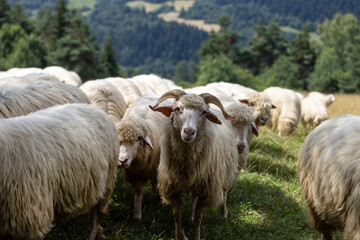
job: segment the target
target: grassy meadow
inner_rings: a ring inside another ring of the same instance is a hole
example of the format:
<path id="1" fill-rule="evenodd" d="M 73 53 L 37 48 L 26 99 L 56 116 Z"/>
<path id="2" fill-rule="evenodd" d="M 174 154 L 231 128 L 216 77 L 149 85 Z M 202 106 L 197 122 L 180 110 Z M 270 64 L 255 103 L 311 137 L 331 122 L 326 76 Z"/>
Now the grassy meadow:
<path id="1" fill-rule="evenodd" d="M 300 125 L 295 134 L 285 138 L 280 137 L 272 131 L 264 127 L 260 127 L 260 136 L 252 143 L 247 172 L 241 173 L 229 196 L 228 203 L 229 217 L 224 221 L 220 221 L 220 209 L 213 210 L 205 209 L 201 228 L 201 239 L 224 239 L 228 240 L 249 239 L 259 240 L 268 239 L 284 240 L 317 239 L 317 233 L 312 230 L 307 223 L 305 209 L 305 205 L 297 177 L 297 160 L 298 154 L 307 133 Z M 131 186 L 123 180 L 120 172 L 109 210 L 109 215 L 101 219 L 107 239 L 147 239 L 151 240 L 160 239 L 174 239 L 174 223 L 171 206 L 160 206 L 154 201 L 149 184 L 147 185 L 143 202 L 143 221 L 139 223 L 132 220 L 133 200 L 133 192 Z M 64 222 L 57 223 L 45 239 L 86 239 L 89 233 L 89 223 L 87 215 Z M 348 113 L 360 115 L 360 95 L 351 95 L 337 94 L 335 103 L 329 107 L 329 115 L 333 117 Z M 183 217 L 184 231 L 189 239 L 193 239 L 194 228 L 189 219 L 189 199 L 185 198 L 183 209 Z M 341 233 L 337 233 L 333 239 L 341 239 Z"/>

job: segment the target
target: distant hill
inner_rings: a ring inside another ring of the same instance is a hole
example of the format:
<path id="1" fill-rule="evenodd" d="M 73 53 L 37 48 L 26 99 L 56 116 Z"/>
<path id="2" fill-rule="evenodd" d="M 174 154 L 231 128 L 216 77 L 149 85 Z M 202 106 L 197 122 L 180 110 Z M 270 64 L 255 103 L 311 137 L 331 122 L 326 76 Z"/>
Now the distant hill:
<path id="1" fill-rule="evenodd" d="M 203 19 L 207 23 L 217 23 L 218 19 L 221 14 L 227 14 L 232 22 L 230 28 L 241 33 L 244 38 L 243 43 L 247 42 L 253 34 L 252 26 L 260 19 L 266 26 L 272 19 L 281 26 L 285 26 L 300 29 L 308 21 L 313 31 L 315 31 L 318 23 L 323 22 L 326 18 L 331 19 L 336 12 L 347 13 L 352 13 L 360 19 L 359 0 L 269 0 L 196 0 L 192 7 L 187 10 L 181 12 L 180 17 L 188 19 Z"/>
<path id="2" fill-rule="evenodd" d="M 166 22 L 160 19 L 154 13 L 146 13 L 144 9 L 132 9 L 126 5 L 126 1 L 118 0 L 110 0 L 108 1 L 101 1 L 96 4 L 94 9 L 88 19 L 92 32 L 96 37 L 97 42 L 100 46 L 108 35 L 112 38 L 117 60 L 121 65 L 129 67 L 140 67 L 142 71 L 147 72 L 152 71 L 158 73 L 165 71 L 173 74 L 177 63 L 182 60 L 191 61 L 197 61 L 197 52 L 202 42 L 208 38 L 208 34 L 194 27 L 189 27 L 183 24 L 178 24 L 174 22 Z"/>

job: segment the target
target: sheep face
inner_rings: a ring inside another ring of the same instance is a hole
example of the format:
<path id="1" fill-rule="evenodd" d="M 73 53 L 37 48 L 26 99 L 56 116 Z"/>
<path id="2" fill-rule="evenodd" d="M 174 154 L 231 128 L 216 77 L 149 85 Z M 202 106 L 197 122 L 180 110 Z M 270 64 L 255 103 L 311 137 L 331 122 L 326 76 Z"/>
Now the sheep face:
<path id="1" fill-rule="evenodd" d="M 181 139 L 185 142 L 190 143 L 194 141 L 199 131 L 200 126 L 204 126 L 206 120 L 216 123 L 221 124 L 220 120 L 212 113 L 209 110 L 209 108 L 202 99 L 201 97 L 195 97 L 195 95 L 189 95 L 185 96 L 175 103 L 172 108 L 173 112 L 172 119 L 173 128 L 180 132 Z"/>
<path id="2" fill-rule="evenodd" d="M 327 113 L 325 112 L 323 113 L 321 113 L 317 114 L 317 115 L 313 121 L 313 122 L 315 125 L 316 126 L 317 126 L 324 121 L 328 119 L 329 119 L 329 117 Z"/>
<path id="3" fill-rule="evenodd" d="M 236 138 L 235 137 L 238 153 L 238 154 L 242 154 L 246 149 L 246 148 L 248 145 L 248 140 L 250 135 L 253 134 L 257 136 L 258 136 L 258 132 L 257 128 L 253 122 L 248 123 L 250 124 L 239 124 L 233 125 L 234 130 Z"/>
<path id="4" fill-rule="evenodd" d="M 142 158 L 146 148 L 149 146 L 153 149 L 152 143 L 149 136 L 149 130 L 141 124 L 136 124 L 141 120 L 136 118 L 130 119 L 124 119 L 120 122 L 115 125 L 117 130 L 120 146 L 120 152 L 118 158 L 118 167 L 125 168 L 129 167 L 134 160 L 138 158 Z"/>
<path id="5" fill-rule="evenodd" d="M 259 107 L 254 107 L 253 109 L 253 113 L 256 118 L 256 120 L 255 118 L 256 124 L 263 126 L 266 125 L 271 116 L 271 109 L 273 108 L 267 108 L 263 109 Z"/>

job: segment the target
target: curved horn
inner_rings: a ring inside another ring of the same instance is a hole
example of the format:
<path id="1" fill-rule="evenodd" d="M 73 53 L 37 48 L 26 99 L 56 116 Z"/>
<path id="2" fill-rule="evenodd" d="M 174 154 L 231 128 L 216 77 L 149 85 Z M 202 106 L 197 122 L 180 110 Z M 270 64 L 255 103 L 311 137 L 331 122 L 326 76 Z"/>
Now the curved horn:
<path id="1" fill-rule="evenodd" d="M 222 104 L 218 98 L 213 95 L 209 93 L 203 93 L 199 95 L 204 99 L 205 103 L 209 104 L 210 103 L 214 104 L 219 107 L 223 114 L 226 119 L 229 120 L 233 119 L 233 117 L 227 114 Z"/>
<path id="2" fill-rule="evenodd" d="M 149 106 L 151 109 L 155 111 L 154 109 L 162 102 L 167 99 L 171 98 L 175 98 L 173 99 L 178 100 L 181 96 L 186 95 L 186 94 L 187 93 L 180 89 L 175 89 L 168 91 L 163 94 L 158 100 L 154 106 Z"/>

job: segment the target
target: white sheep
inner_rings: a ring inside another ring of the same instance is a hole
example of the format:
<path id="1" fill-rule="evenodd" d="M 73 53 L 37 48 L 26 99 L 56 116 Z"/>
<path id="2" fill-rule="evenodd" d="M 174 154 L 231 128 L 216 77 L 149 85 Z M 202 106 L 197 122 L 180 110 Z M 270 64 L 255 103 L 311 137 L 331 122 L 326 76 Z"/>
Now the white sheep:
<path id="1" fill-rule="evenodd" d="M 91 80 L 93 81 L 88 81 L 81 85 L 80 88 L 90 99 L 91 103 L 95 105 L 107 113 L 113 121 L 115 123 L 119 122 L 122 118 L 126 111 L 127 106 L 123 97 L 117 87 L 110 83 L 104 80 Z"/>
<path id="2" fill-rule="evenodd" d="M 40 81 L 60 81 L 58 78 L 52 75 L 45 73 L 31 73 L 23 76 L 13 76 L 2 78 L 0 78 L 0 88 L 6 88 L 14 86 L 25 86 L 31 83 L 34 83 Z"/>
<path id="3" fill-rule="evenodd" d="M 120 143 L 120 150 L 118 166 L 122 168 L 125 180 L 131 184 L 134 190 L 134 219 L 140 221 L 142 218 L 142 213 L 141 209 L 143 190 L 145 183 L 150 180 L 156 197 L 158 198 L 158 192 L 156 187 L 157 183 L 157 169 L 159 164 L 160 152 L 160 122 L 165 118 L 161 113 L 152 111 L 148 106 L 154 104 L 157 99 L 149 96 L 138 98 L 135 102 L 131 104 L 123 118 L 116 126 L 118 132 Z"/>
<path id="4" fill-rule="evenodd" d="M 174 89 L 180 89 L 182 88 L 178 86 L 172 81 L 171 80 L 162 78 L 154 74 L 150 74 L 146 75 L 147 74 L 141 74 L 143 75 L 138 75 L 132 78 L 134 82 L 139 82 L 143 83 L 144 82 L 150 85 L 151 87 L 155 92 L 159 96 L 166 92 L 166 91 Z M 151 92 L 145 92 L 147 93 L 143 93 L 143 95 L 148 94 L 155 94 Z"/>
<path id="5" fill-rule="evenodd" d="M 239 84 L 234 83 L 224 82 L 220 81 L 222 82 L 217 82 L 208 84 L 205 86 L 213 87 L 217 88 L 228 95 L 232 97 L 237 101 L 241 99 L 247 98 L 246 97 L 247 95 L 251 93 L 257 92 L 257 91 L 248 87 L 243 86 Z"/>
<path id="6" fill-rule="evenodd" d="M 141 92 L 139 89 L 131 80 L 117 77 L 115 78 L 109 78 L 103 79 L 106 81 L 111 83 L 116 86 L 121 93 L 128 107 L 131 103 L 133 103 L 137 99 L 142 96 Z"/>
<path id="7" fill-rule="evenodd" d="M 0 120 L 0 210 L 0 239 L 43 239 L 53 226 L 53 221 L 71 218 L 90 211 L 91 223 L 91 231 L 89 239 L 102 236 L 102 229 L 99 223 L 99 217 L 106 212 L 115 183 L 117 170 L 116 166 L 119 149 L 119 144 L 114 125 L 106 114 L 91 104 L 68 104 L 53 107 L 38 111 L 25 116 Z"/>
<path id="8" fill-rule="evenodd" d="M 332 94 L 330 94 L 326 95 L 319 92 L 313 91 L 311 92 L 310 92 L 308 96 L 319 99 L 320 100 L 327 106 L 325 107 L 329 107 L 336 99 L 334 95 Z"/>
<path id="9" fill-rule="evenodd" d="M 39 68 L 14 68 L 10 69 L 5 72 L 0 72 L 0 80 L 1 78 L 10 77 L 22 77 L 29 74 L 40 73 L 46 73 L 51 75 L 55 77 L 59 80 L 65 82 L 69 84 L 77 87 L 81 85 L 81 79 L 78 74 L 72 71 L 69 71 L 59 66 L 51 66 L 43 69 Z"/>
<path id="10" fill-rule="evenodd" d="M 74 86 L 79 87 L 82 83 L 81 79 L 78 74 L 72 71 L 69 71 L 62 67 L 58 66 L 50 66 L 43 69 L 44 72 L 56 76 L 59 80 Z"/>
<path id="11" fill-rule="evenodd" d="M 141 93 L 141 95 L 155 95 L 157 94 L 155 90 L 150 83 L 149 79 L 148 79 L 147 75 L 138 75 L 131 78 L 131 80 L 139 89 Z"/>
<path id="12" fill-rule="evenodd" d="M 313 95 L 309 95 L 301 101 L 301 122 L 305 129 L 311 129 L 315 127 L 321 123 L 329 118 L 327 111 L 326 102 L 321 99 L 320 99 Z"/>
<path id="13" fill-rule="evenodd" d="M 300 151 L 298 165 L 298 173 L 299 179 L 306 202 L 308 220 L 312 228 L 319 232 L 319 239 L 328 240 L 332 240 L 332 232 L 338 229 L 344 230 L 343 239 L 350 240 L 356 240 L 360 239 L 360 206 L 359 202 L 360 196 L 360 173 L 359 169 L 360 163 L 360 151 L 358 150 L 360 145 L 360 117 L 352 115 L 344 115 L 327 120 L 315 128 L 306 138 Z"/>
<path id="14" fill-rule="evenodd" d="M 255 123 L 262 126 L 266 125 L 268 121 L 271 117 L 271 110 L 276 108 L 276 107 L 272 102 L 270 98 L 268 97 L 266 93 L 260 92 L 255 92 L 247 94 L 245 99 L 240 100 L 240 102 L 246 103 L 250 106 L 251 106 L 253 110 L 253 114 L 255 118 Z"/>
<path id="15" fill-rule="evenodd" d="M 271 102 L 277 107 L 271 110 L 271 118 L 266 125 L 269 127 L 277 128 L 280 136 L 286 136 L 292 133 L 297 127 L 298 123 L 300 119 L 301 109 L 301 102 L 297 94 L 293 90 L 276 87 L 270 87 L 262 91 L 269 97 Z"/>
<path id="16" fill-rule="evenodd" d="M 155 106 L 149 106 L 155 111 L 162 112 L 165 116 L 170 117 L 163 121 L 162 128 L 162 133 L 160 141 L 160 147 L 161 151 L 158 172 L 158 189 L 163 201 L 168 204 L 174 204 L 173 214 L 175 219 L 176 239 L 187 239 L 182 229 L 181 212 L 182 198 L 183 194 L 190 193 L 193 199 L 196 203 L 194 218 L 195 226 L 195 239 L 200 240 L 200 226 L 203 209 L 206 207 L 214 208 L 223 202 L 223 192 L 229 190 L 237 176 L 238 170 L 238 154 L 236 145 L 234 132 L 228 125 L 221 122 L 217 116 L 210 111 L 208 104 L 211 103 L 217 104 L 227 119 L 232 119 L 225 111 L 220 101 L 212 95 L 207 93 L 199 95 L 193 94 L 187 94 L 181 90 L 171 90 L 162 95 Z M 176 102 L 170 105 L 157 107 L 159 104 L 169 98 L 175 98 Z"/>
<path id="17" fill-rule="evenodd" d="M 89 99 L 84 92 L 76 87 L 57 81 L 40 81 L 33 83 L 11 87 L 0 87 L 0 118 L 7 118 L 25 115 L 29 113 L 56 105 L 59 105 L 69 103 L 90 103 Z"/>
<path id="18" fill-rule="evenodd" d="M 231 103 L 236 101 L 233 98 L 226 94 L 222 91 L 215 87 L 211 86 L 197 86 L 199 87 L 188 88 L 184 90 L 191 93 L 199 94 L 207 92 L 217 97 L 223 104 L 226 103 Z M 213 103 L 211 106 L 212 107 L 214 107 Z M 214 108 L 217 109 L 217 107 Z"/>

